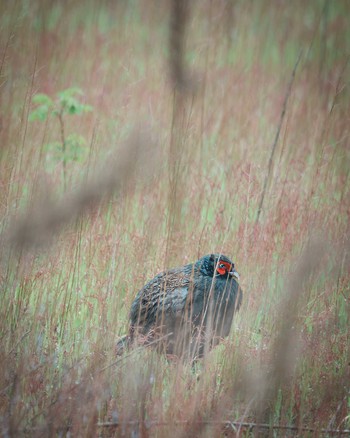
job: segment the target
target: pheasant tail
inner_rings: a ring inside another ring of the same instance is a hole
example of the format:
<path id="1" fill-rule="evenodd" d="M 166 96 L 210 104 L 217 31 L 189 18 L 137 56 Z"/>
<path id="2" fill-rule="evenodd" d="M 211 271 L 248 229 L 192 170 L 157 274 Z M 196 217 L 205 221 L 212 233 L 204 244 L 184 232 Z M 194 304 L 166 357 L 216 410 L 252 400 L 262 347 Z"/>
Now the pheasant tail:
<path id="1" fill-rule="evenodd" d="M 130 348 L 131 343 L 131 339 L 129 335 L 126 335 L 119 339 L 116 345 L 116 355 L 118 356 L 120 356 L 125 353 L 124 352 Z"/>

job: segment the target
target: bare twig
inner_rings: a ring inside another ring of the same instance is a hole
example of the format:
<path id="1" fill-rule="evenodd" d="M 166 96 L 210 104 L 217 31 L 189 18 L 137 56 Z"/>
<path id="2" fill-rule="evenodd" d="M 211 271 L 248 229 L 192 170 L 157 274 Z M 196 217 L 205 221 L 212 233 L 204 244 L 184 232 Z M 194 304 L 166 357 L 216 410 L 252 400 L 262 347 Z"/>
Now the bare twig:
<path id="1" fill-rule="evenodd" d="M 284 425 L 250 422 L 228 421 L 230 420 L 223 421 L 205 420 L 195 421 L 182 420 L 170 422 L 162 421 L 148 421 L 147 424 L 148 429 L 154 427 L 174 426 L 191 425 L 204 425 L 212 426 L 210 425 L 222 426 L 223 428 L 233 430 L 236 434 L 238 430 L 248 430 L 258 429 L 287 431 L 306 432 L 328 435 L 332 434 L 341 436 L 350 434 L 350 429 L 320 429 L 313 427 L 301 427 L 290 425 Z M 138 426 L 141 422 L 138 420 L 132 420 L 128 421 L 121 421 L 99 422 L 95 425 L 99 428 L 115 428 L 129 426 Z M 25 429 L 26 432 L 33 432 L 39 429 L 36 428 Z M 67 431 L 73 426 L 68 425 L 63 428 Z"/>
<path id="2" fill-rule="evenodd" d="M 284 101 L 279 123 L 277 129 L 274 141 L 272 147 L 268 165 L 268 171 L 266 175 L 264 183 L 260 201 L 257 213 L 256 223 L 258 223 L 262 209 L 265 196 L 269 180 L 272 172 L 273 160 L 280 133 L 283 121 L 285 116 L 287 105 L 289 99 L 297 68 L 301 58 L 302 51 L 300 51 L 296 62 L 293 69 L 290 81 L 288 85 Z"/>
<path id="3" fill-rule="evenodd" d="M 265 423 L 245 422 L 244 423 L 236 421 L 213 421 L 209 420 L 191 421 L 184 420 L 182 421 L 167 422 L 155 421 L 148 423 L 149 427 L 174 426 L 193 424 L 216 425 L 222 425 L 223 427 L 232 429 L 237 432 L 237 428 L 252 430 L 253 429 L 266 429 L 291 431 L 306 432 L 316 432 L 320 434 L 327 434 L 350 435 L 350 429 L 319 429 L 311 427 L 301 427 L 290 425 L 273 425 Z M 104 428 L 110 428 L 128 425 L 136 425 L 140 423 L 137 419 L 133 421 L 123 422 L 114 421 L 112 422 L 101 422 L 97 423 L 97 427 Z"/>
<path id="4" fill-rule="evenodd" d="M 21 337 L 18 341 L 12 348 L 8 354 L 9 355 L 11 355 L 17 348 L 26 336 L 28 336 L 28 335 L 31 331 L 31 329 L 30 329 L 26 331 Z"/>
<path id="5" fill-rule="evenodd" d="M 171 332 L 148 343 L 144 346 L 141 346 L 136 348 L 132 350 L 128 353 L 121 356 L 121 357 L 98 370 L 94 373 L 93 374 L 101 373 L 125 360 L 125 359 L 139 351 L 141 351 L 144 347 L 148 347 L 159 343 L 169 337 L 173 335 L 173 333 Z"/>

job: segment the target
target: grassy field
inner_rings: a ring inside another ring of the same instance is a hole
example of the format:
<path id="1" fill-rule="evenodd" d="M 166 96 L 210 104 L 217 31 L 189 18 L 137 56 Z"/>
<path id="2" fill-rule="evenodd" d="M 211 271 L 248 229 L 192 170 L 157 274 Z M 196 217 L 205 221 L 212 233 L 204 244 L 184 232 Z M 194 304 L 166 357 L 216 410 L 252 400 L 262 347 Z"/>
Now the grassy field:
<path id="1" fill-rule="evenodd" d="M 184 436 L 330 436 L 350 429 L 350 308 L 349 291 L 350 139 L 349 108 L 350 3 L 346 0 L 193 1 L 178 23 L 170 1 L 27 1 L 0 2 L 0 371 L 0 436 Z M 129 307 L 138 290 L 160 270 L 194 261 L 210 252 L 221 252 L 233 259 L 240 274 L 245 299 L 228 338 L 196 366 L 164 359 L 151 349 L 136 349 L 119 358 L 115 357 L 115 341 L 127 331 Z"/>

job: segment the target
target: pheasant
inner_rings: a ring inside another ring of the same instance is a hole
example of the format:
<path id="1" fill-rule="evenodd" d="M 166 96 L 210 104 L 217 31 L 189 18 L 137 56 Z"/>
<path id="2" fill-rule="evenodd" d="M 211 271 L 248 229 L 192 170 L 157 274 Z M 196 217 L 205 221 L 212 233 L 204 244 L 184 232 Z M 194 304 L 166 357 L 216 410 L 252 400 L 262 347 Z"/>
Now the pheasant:
<path id="1" fill-rule="evenodd" d="M 234 267 L 234 263 L 224 255 L 218 254 L 210 254 L 202 257 L 197 262 L 165 271 L 159 274 L 146 284 L 138 293 L 131 306 L 129 330 L 128 334 L 119 340 L 117 344 L 117 355 L 122 354 L 124 350 L 134 343 L 157 346 L 158 350 L 170 355 L 181 356 L 193 360 L 203 356 L 207 350 L 218 344 L 222 338 L 228 336 L 231 328 L 234 312 L 240 308 L 242 300 L 242 291 L 238 282 L 239 276 Z"/>

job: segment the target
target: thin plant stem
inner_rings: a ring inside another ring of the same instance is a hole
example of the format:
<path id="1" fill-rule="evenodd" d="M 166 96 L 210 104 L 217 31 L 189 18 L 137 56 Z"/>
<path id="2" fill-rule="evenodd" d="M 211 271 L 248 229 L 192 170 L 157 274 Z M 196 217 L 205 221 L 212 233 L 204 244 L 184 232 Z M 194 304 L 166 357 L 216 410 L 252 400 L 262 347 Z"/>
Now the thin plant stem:
<path id="1" fill-rule="evenodd" d="M 261 214 L 266 193 L 269 180 L 271 176 L 273 165 L 273 160 L 276 149 L 278 142 L 281 129 L 284 119 L 286 112 L 287 104 L 289 99 L 297 68 L 301 58 L 302 51 L 300 51 L 292 72 L 291 78 L 288 85 L 284 101 L 279 123 L 277 129 L 274 141 L 271 150 L 268 166 L 268 171 L 265 177 L 263 188 L 258 208 L 256 220 L 256 224 L 258 223 Z"/>

